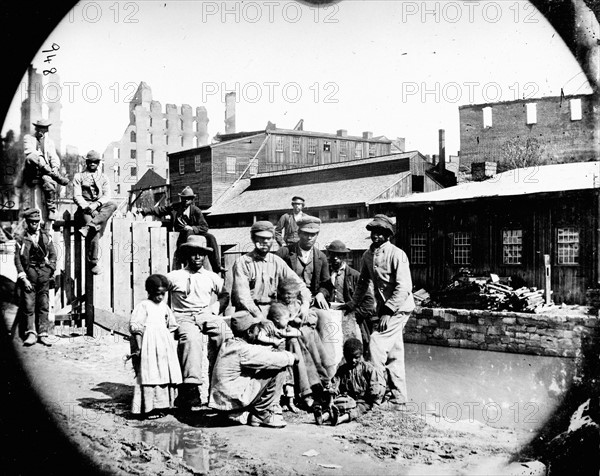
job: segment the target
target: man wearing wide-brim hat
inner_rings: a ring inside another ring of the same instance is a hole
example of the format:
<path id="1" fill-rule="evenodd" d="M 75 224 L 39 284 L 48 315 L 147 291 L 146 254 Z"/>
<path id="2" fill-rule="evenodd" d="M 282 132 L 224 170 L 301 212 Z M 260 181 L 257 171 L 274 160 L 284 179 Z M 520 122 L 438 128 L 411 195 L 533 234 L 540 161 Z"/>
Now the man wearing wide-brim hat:
<path id="1" fill-rule="evenodd" d="M 53 141 L 49 136 L 49 128 L 51 124 L 47 119 L 41 119 L 33 123 L 35 130 L 34 135 L 26 134 L 23 139 L 25 162 L 25 167 L 23 171 L 23 178 L 25 186 L 35 189 L 36 185 L 40 185 L 44 196 L 45 206 L 45 221 L 50 222 L 56 220 L 57 207 L 58 185 L 68 185 L 69 178 L 61 173 L 61 163 Z"/>
<path id="2" fill-rule="evenodd" d="M 276 299 L 279 282 L 285 279 L 289 279 L 298 284 L 302 303 L 302 316 L 307 317 L 311 299 L 310 292 L 305 284 L 280 257 L 270 252 L 274 239 L 274 225 L 268 221 L 257 221 L 250 227 L 250 237 L 254 246 L 253 250 L 239 257 L 234 264 L 233 269 L 232 303 L 237 310 L 248 310 L 254 317 L 265 319 L 271 302 Z"/>
<path id="3" fill-rule="evenodd" d="M 257 324 L 261 321 L 246 311 L 238 311 L 231 318 L 231 329 L 234 337 L 228 339 L 221 345 L 212 374 L 209 406 L 217 410 L 231 412 L 245 412 L 249 413 L 248 423 L 252 426 L 261 426 L 273 428 L 284 428 L 286 423 L 281 415 L 273 411 L 282 388 L 286 374 L 285 369 L 296 362 L 297 358 L 293 353 L 286 351 L 273 351 L 271 347 L 254 344 Z"/>
<path id="4" fill-rule="evenodd" d="M 374 323 L 369 346 L 371 360 L 376 367 L 386 373 L 388 389 L 388 398 L 391 403 L 403 405 L 408 401 L 405 372 L 403 334 L 404 328 L 415 306 L 412 291 L 412 282 L 408 258 L 405 252 L 393 245 L 390 240 L 394 233 L 394 225 L 388 216 L 378 214 L 365 226 L 371 233 L 372 246 L 363 254 L 363 262 L 359 282 L 351 300 L 346 303 L 345 309 L 355 310 L 368 290 L 369 283 L 373 283 L 378 320 Z"/>
<path id="5" fill-rule="evenodd" d="M 190 235 L 185 242 L 180 245 L 180 256 L 186 265 L 183 269 L 174 270 L 167 274 L 172 309 L 178 324 L 178 353 L 182 370 L 183 382 L 180 388 L 180 393 L 176 402 L 179 407 L 185 409 L 194 409 L 207 401 L 209 384 L 208 369 L 203 363 L 203 355 L 213 362 L 219 344 L 227 331 L 227 326 L 219 315 L 223 313 L 229 302 L 229 295 L 224 289 L 224 280 L 217 274 L 203 268 L 204 257 L 213 250 L 208 246 L 204 237 L 197 235 Z M 202 334 L 207 323 L 217 324 L 216 328 L 225 334 L 217 334 L 205 345 L 206 339 Z"/>
<path id="6" fill-rule="evenodd" d="M 209 232 L 209 228 L 200 208 L 193 204 L 194 200 L 196 196 L 191 187 L 187 186 L 178 194 L 180 200 L 178 203 L 162 206 L 156 206 L 152 208 L 144 208 L 140 210 L 141 214 L 145 216 L 150 215 L 160 217 L 169 216 L 172 221 L 174 231 L 179 232 L 179 236 L 177 242 L 177 247 L 184 243 L 190 235 L 199 235 L 205 237 L 208 244 L 212 251 L 207 254 L 214 273 L 222 273 L 226 271 L 221 265 L 219 246 L 215 237 Z M 183 263 L 176 254 L 173 258 L 174 262 L 174 269 L 179 268 Z"/>
<path id="7" fill-rule="evenodd" d="M 290 244 L 297 242 L 299 240 L 298 231 L 298 222 L 306 215 L 303 211 L 305 204 L 305 199 L 299 196 L 294 196 L 291 201 L 292 211 L 281 216 L 275 228 L 275 238 L 279 245 Z"/>
<path id="8" fill-rule="evenodd" d="M 34 345 L 38 341 L 47 346 L 51 345 L 49 334 L 51 323 L 49 319 L 49 290 L 50 280 L 55 272 L 57 259 L 56 251 L 50 235 L 40 228 L 41 212 L 38 208 L 29 208 L 22 213 L 27 225 L 23 235 L 16 235 L 15 264 L 18 275 L 18 283 L 22 290 L 20 308 L 26 320 L 26 337 L 24 341 L 25 346 Z"/>
<path id="9" fill-rule="evenodd" d="M 90 150 L 86 155 L 86 169 L 82 172 L 75 174 L 73 181 L 73 199 L 78 207 L 74 217 L 79 229 L 79 233 L 85 237 L 88 250 L 87 259 L 91 266 L 91 274 L 101 274 L 103 270 L 99 263 L 99 241 L 105 230 L 109 220 L 117 209 L 117 204 L 111 200 L 111 190 L 108 176 L 100 170 L 101 156 L 96 150 Z"/>

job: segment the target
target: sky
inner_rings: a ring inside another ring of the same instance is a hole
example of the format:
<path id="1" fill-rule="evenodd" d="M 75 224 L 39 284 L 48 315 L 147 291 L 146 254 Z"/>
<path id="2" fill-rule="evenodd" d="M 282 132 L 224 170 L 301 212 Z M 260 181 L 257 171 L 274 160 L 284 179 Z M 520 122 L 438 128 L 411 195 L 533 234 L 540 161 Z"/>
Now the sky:
<path id="1" fill-rule="evenodd" d="M 128 102 L 141 80 L 147 83 L 164 110 L 166 103 L 207 108 L 209 137 L 224 131 L 224 93 L 233 90 L 237 92 L 236 131 L 264 129 L 268 120 L 283 128 L 292 128 L 303 118 L 305 130 L 334 133 L 345 128 L 349 135 L 361 135 L 364 130 L 393 139 L 400 136 L 406 139 L 406 149 L 434 155 L 438 150 L 438 129 L 446 129 L 446 153 L 456 154 L 460 148 L 458 107 L 464 105 L 554 95 L 592 92 L 584 75 L 562 40 L 534 7 L 523 1 L 413 1 L 345 0 L 323 9 L 292 0 L 256 2 L 189 1 L 79 2 L 44 42 L 31 64 L 40 72 L 54 67 L 60 78 L 59 86 L 45 86 L 41 97 L 61 94 L 62 145 L 75 145 L 83 155 L 92 148 L 103 153 L 109 143 L 120 139 L 129 121 Z M 9 129 L 19 130 L 19 107 L 26 94 L 25 78 L 18 89 L 2 128 L 3 135 Z M 49 63 L 43 61 L 54 54 Z"/>

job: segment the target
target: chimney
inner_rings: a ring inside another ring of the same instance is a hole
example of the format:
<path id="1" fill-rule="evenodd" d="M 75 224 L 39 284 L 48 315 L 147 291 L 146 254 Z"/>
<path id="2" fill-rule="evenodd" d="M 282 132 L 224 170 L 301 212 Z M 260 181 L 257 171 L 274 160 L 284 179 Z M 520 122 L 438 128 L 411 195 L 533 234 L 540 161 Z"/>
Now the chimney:
<path id="1" fill-rule="evenodd" d="M 230 134 L 236 132 L 235 118 L 235 112 L 236 92 L 230 92 L 225 95 L 225 134 Z"/>
<path id="2" fill-rule="evenodd" d="M 364 131 L 362 135 L 363 139 L 372 139 L 373 135 L 373 133 L 369 131 Z"/>
<path id="3" fill-rule="evenodd" d="M 338 131 L 337 129 L 337 136 L 340 137 L 347 137 L 347 130 L 343 129 L 339 129 Z"/>
<path id="4" fill-rule="evenodd" d="M 497 162 L 485 162 L 473 162 L 471 165 L 471 173 L 473 181 L 482 181 L 487 179 L 491 177 L 496 174 L 497 170 Z"/>
<path id="5" fill-rule="evenodd" d="M 440 128 L 439 133 L 439 170 L 437 170 L 441 173 L 445 173 L 445 165 L 446 160 L 445 149 L 445 130 Z"/>

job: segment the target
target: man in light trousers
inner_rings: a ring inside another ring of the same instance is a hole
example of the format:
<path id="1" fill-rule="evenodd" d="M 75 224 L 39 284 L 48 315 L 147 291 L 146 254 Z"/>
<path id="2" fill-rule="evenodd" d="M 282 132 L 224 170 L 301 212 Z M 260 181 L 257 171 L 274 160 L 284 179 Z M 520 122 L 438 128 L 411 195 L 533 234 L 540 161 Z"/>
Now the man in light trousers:
<path id="1" fill-rule="evenodd" d="M 412 291 L 412 282 L 407 255 L 389 241 L 394 233 L 394 227 L 390 219 L 384 215 L 377 215 L 366 227 L 371 233 L 372 246 L 363 254 L 363 263 L 358 285 L 352 299 L 343 306 L 348 310 L 354 310 L 362 300 L 368 289 L 369 283 L 373 282 L 379 320 L 374 322 L 369 348 L 372 363 L 386 374 L 388 390 L 387 399 L 392 404 L 405 405 L 408 401 L 405 372 L 403 332 L 406 324 L 415 306 Z"/>

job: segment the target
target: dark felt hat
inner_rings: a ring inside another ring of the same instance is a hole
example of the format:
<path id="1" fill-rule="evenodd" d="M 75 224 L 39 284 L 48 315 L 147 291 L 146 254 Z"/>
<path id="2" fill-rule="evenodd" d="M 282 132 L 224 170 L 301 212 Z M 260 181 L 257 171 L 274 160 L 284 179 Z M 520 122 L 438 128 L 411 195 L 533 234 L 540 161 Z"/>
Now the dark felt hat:
<path id="1" fill-rule="evenodd" d="M 379 228 L 389 230 L 390 234 L 394 234 L 394 226 L 390 218 L 382 214 L 377 214 L 373 219 L 373 220 L 366 225 L 366 229 L 370 231 L 375 228 Z"/>
<path id="2" fill-rule="evenodd" d="M 350 251 L 346 246 L 341 240 L 333 240 L 327 247 L 327 251 L 331 253 L 349 253 Z"/>
<path id="3" fill-rule="evenodd" d="M 272 223 L 268 221 L 256 221 L 251 227 L 251 234 L 254 235 L 264 237 L 270 237 L 274 236 L 274 227 Z"/>
<path id="4" fill-rule="evenodd" d="M 99 153 L 98 152 L 94 150 L 90 150 L 86 155 L 86 161 L 95 162 L 99 162 L 101 161 L 101 157 Z"/>
<path id="5" fill-rule="evenodd" d="M 23 218 L 29 221 L 41 221 L 41 213 L 40 209 L 36 208 L 29 208 L 23 212 Z"/>
<path id="6" fill-rule="evenodd" d="M 303 204 L 305 203 L 305 199 L 299 196 L 295 196 L 293 197 L 291 202 L 292 204 L 297 203 Z"/>

